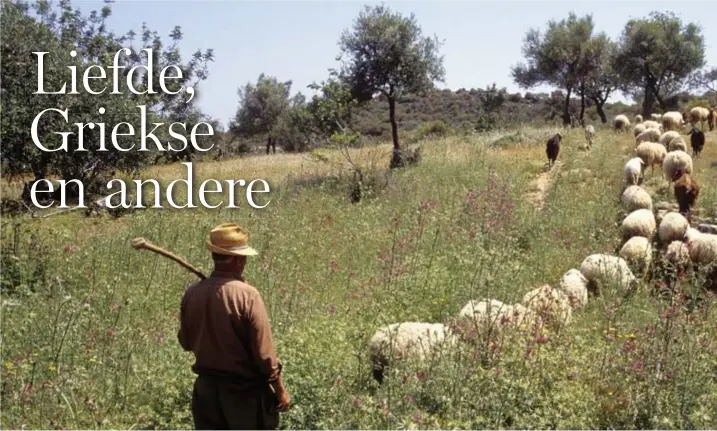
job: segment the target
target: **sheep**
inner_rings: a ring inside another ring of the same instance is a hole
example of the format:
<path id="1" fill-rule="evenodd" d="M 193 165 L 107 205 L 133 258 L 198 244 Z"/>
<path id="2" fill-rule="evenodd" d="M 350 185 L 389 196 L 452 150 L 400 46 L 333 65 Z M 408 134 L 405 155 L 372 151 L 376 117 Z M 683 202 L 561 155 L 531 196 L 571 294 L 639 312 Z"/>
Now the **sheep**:
<path id="1" fill-rule="evenodd" d="M 642 123 L 645 127 L 647 129 L 651 128 L 660 130 L 660 132 L 662 132 L 662 128 L 663 126 L 658 122 L 649 120 Z"/>
<path id="2" fill-rule="evenodd" d="M 671 140 L 675 138 L 680 136 L 679 132 L 677 131 L 667 131 L 660 136 L 658 142 L 663 145 L 667 148 Z"/>
<path id="3" fill-rule="evenodd" d="M 368 344 L 368 348 L 373 370 L 373 378 L 381 384 L 384 378 L 384 370 L 392 361 L 413 358 L 420 360 L 426 359 L 429 355 L 441 352 L 443 348 L 456 346 L 457 338 L 447 326 L 439 323 L 409 322 L 391 324 L 381 328 L 373 335 Z"/>
<path id="4" fill-rule="evenodd" d="M 705 144 L 705 136 L 704 132 L 693 126 L 693 127 L 689 133 L 690 137 L 690 142 L 693 152 L 693 156 L 699 157 Z"/>
<path id="5" fill-rule="evenodd" d="M 646 166 L 651 166 L 651 172 L 654 176 L 654 165 L 664 165 L 663 161 L 666 156 L 667 152 L 666 148 L 658 143 L 648 142 L 642 142 L 635 148 L 636 155 L 644 161 Z"/>
<path id="6" fill-rule="evenodd" d="M 622 222 L 621 227 L 622 237 L 624 241 L 634 236 L 642 236 L 646 238 L 651 239 L 656 230 L 656 222 L 655 217 L 651 210 L 645 209 L 639 209 L 632 212 L 625 217 Z"/>
<path id="7" fill-rule="evenodd" d="M 687 152 L 687 146 L 686 142 L 682 136 L 678 136 L 673 139 L 669 142 L 667 146 L 668 152 L 671 151 L 675 151 L 679 150 Z"/>
<path id="8" fill-rule="evenodd" d="M 595 129 L 593 125 L 588 125 L 587 127 L 586 125 L 584 132 L 586 140 L 587 140 L 588 148 L 591 148 L 594 141 L 595 135 Z"/>
<path id="9" fill-rule="evenodd" d="M 627 162 L 624 167 L 624 171 L 625 181 L 627 185 L 637 185 L 642 174 L 644 163 L 642 159 L 638 157 L 634 157 Z"/>
<path id="10" fill-rule="evenodd" d="M 575 309 L 586 306 L 588 301 L 587 280 L 578 269 L 570 269 L 562 276 L 559 282 L 558 289 L 567 295 L 570 302 L 571 307 Z"/>
<path id="11" fill-rule="evenodd" d="M 686 216 L 687 220 L 691 220 L 691 213 L 699 194 L 700 187 L 689 174 L 684 173 L 683 169 L 678 169 L 675 174 L 674 194 L 679 206 L 679 212 Z"/>
<path id="12" fill-rule="evenodd" d="M 621 199 L 622 206 L 625 211 L 629 213 L 639 209 L 645 209 L 652 210 L 652 200 L 650 194 L 640 186 L 633 185 L 626 188 L 622 194 Z"/>
<path id="13" fill-rule="evenodd" d="M 580 272 L 588 281 L 588 291 L 594 295 L 600 295 L 600 288 L 609 285 L 616 285 L 620 287 L 627 288 L 632 287 L 637 281 L 625 260 L 621 257 L 604 254 L 593 254 L 586 257 L 580 265 Z"/>
<path id="14" fill-rule="evenodd" d="M 626 115 L 622 115 L 624 114 L 620 114 L 615 117 L 614 122 L 614 129 L 617 131 L 623 131 L 627 130 L 630 126 L 630 122 Z"/>
<path id="15" fill-rule="evenodd" d="M 639 265 L 642 271 L 646 271 L 652 260 L 652 248 L 649 239 L 641 236 L 634 236 L 627 240 L 619 252 L 619 256 L 629 263 L 631 262 Z"/>
<path id="16" fill-rule="evenodd" d="M 677 169 L 681 169 L 685 173 L 692 174 L 693 168 L 693 164 L 691 156 L 685 152 L 680 150 L 667 152 L 662 162 L 662 169 L 665 176 L 672 183 L 676 178 Z"/>
<path id="17" fill-rule="evenodd" d="M 569 323 L 572 315 L 572 310 L 568 296 L 561 291 L 553 288 L 547 284 L 531 290 L 524 295 L 521 302 L 523 305 L 532 310 L 540 317 L 542 322 L 559 327 Z"/>
<path id="18" fill-rule="evenodd" d="M 552 167 L 557 159 L 560 149 L 560 145 L 562 140 L 562 136 L 560 132 L 558 132 L 547 141 L 546 148 L 546 154 L 548 158 L 548 168 Z"/>
<path id="19" fill-rule="evenodd" d="M 660 139 L 661 134 L 660 130 L 655 128 L 648 128 L 636 137 L 636 144 L 639 144 L 643 142 L 656 142 Z"/>
<path id="20" fill-rule="evenodd" d="M 653 113 L 652 115 L 651 113 L 651 120 L 658 122 L 662 120 L 661 119 L 662 115 L 660 114 Z"/>
<path id="21" fill-rule="evenodd" d="M 689 111 L 689 115 L 690 121 L 694 127 L 698 121 L 700 123 L 701 129 L 704 129 L 704 123 L 708 121 L 710 114 L 710 110 L 706 108 L 697 106 L 699 107 L 694 107 Z"/>
<path id="22" fill-rule="evenodd" d="M 669 244 L 675 241 L 681 240 L 689 227 L 689 222 L 684 216 L 677 212 L 668 212 L 663 217 L 658 228 L 658 236 L 662 244 Z"/>
<path id="23" fill-rule="evenodd" d="M 717 265 L 717 235 L 711 234 L 703 233 L 691 227 L 685 234 L 684 240 L 688 250 L 690 259 L 693 262 L 699 265 L 708 265 L 713 264 Z"/>
<path id="24" fill-rule="evenodd" d="M 641 114 L 637 114 L 635 117 L 635 123 L 638 124 L 643 122 L 643 116 Z"/>
<path id="25" fill-rule="evenodd" d="M 492 300 L 471 300 L 459 312 L 457 320 L 459 331 L 466 339 L 471 339 L 474 332 L 480 334 L 497 335 L 505 324 L 509 322 L 514 310 L 512 305 L 506 304 L 498 300 L 490 299 Z"/>
<path id="26" fill-rule="evenodd" d="M 661 121 L 664 131 L 679 130 L 684 123 L 683 117 L 681 113 L 675 111 L 671 111 L 662 115 Z"/>
<path id="27" fill-rule="evenodd" d="M 689 250 L 686 244 L 680 240 L 676 240 L 671 242 L 670 242 L 664 255 L 665 259 L 678 271 L 682 271 L 686 270 L 690 262 Z"/>
<path id="28" fill-rule="evenodd" d="M 634 136 L 636 137 L 647 129 L 645 125 L 643 124 L 638 124 L 634 126 L 633 131 Z"/>

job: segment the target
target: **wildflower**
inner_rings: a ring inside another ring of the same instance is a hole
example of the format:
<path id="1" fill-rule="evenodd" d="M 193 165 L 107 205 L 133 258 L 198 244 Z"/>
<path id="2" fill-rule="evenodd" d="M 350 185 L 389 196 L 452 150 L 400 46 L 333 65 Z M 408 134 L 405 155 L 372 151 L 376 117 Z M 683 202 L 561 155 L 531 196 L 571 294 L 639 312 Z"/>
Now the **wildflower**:
<path id="1" fill-rule="evenodd" d="M 411 396 L 409 395 L 405 397 L 404 396 L 404 401 L 408 403 L 412 403 L 414 400 L 415 399 Z"/>
<path id="2" fill-rule="evenodd" d="M 632 371 L 636 372 L 640 372 L 642 371 L 644 367 L 642 362 L 640 361 L 638 361 L 632 364 Z"/>
<path id="3" fill-rule="evenodd" d="M 416 378 L 420 381 L 426 380 L 425 379 L 425 374 L 421 371 L 420 371 L 416 373 Z"/>
<path id="4" fill-rule="evenodd" d="M 110 338 L 115 336 L 115 332 L 114 328 L 110 328 L 112 327 L 106 329 L 106 336 Z"/>
<path id="5" fill-rule="evenodd" d="M 333 315 L 333 313 L 334 315 L 336 310 L 334 305 L 330 305 L 329 308 L 329 314 Z"/>
<path id="6" fill-rule="evenodd" d="M 549 342 L 550 340 L 551 339 L 543 336 L 542 336 L 535 339 L 535 342 L 539 344 L 545 344 Z"/>
<path id="7" fill-rule="evenodd" d="M 51 373 L 52 372 L 56 371 L 56 366 L 52 365 L 50 365 L 49 367 L 48 365 L 48 369 Z"/>
<path id="8" fill-rule="evenodd" d="M 406 383 L 408 379 L 408 375 L 407 374 L 403 374 L 402 377 L 402 383 Z"/>
<path id="9" fill-rule="evenodd" d="M 73 247 L 69 245 L 68 245 L 64 247 L 63 251 L 66 253 L 71 254 L 75 251 Z"/>
<path id="10" fill-rule="evenodd" d="M 336 387 L 337 386 L 341 385 L 342 381 L 341 377 L 338 377 L 335 382 Z"/>
<path id="11" fill-rule="evenodd" d="M 502 370 L 498 368 L 496 369 L 495 370 L 495 374 L 496 376 L 500 376 L 502 374 Z"/>
<path id="12" fill-rule="evenodd" d="M 353 397 L 352 402 L 353 406 L 358 407 L 360 404 L 360 398 L 356 397 Z"/>

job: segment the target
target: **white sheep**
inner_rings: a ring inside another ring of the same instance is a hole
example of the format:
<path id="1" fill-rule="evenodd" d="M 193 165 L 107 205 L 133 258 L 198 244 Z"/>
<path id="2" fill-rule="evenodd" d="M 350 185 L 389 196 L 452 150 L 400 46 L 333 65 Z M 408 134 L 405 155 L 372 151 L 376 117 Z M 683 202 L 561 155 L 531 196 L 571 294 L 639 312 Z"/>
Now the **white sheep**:
<path id="1" fill-rule="evenodd" d="M 619 256 L 629 262 L 639 265 L 640 270 L 645 271 L 647 270 L 652 260 L 652 247 L 649 239 L 641 236 L 633 236 L 625 243 L 619 252 Z"/>
<path id="2" fill-rule="evenodd" d="M 547 324 L 559 327 L 569 323 L 572 315 L 572 309 L 568 296 L 561 291 L 553 288 L 547 284 L 531 290 L 524 295 L 521 302 L 523 305 L 532 310 L 541 318 L 541 321 Z"/>
<path id="3" fill-rule="evenodd" d="M 688 221 L 684 216 L 677 212 L 668 212 L 663 216 L 658 229 L 658 234 L 661 244 L 669 244 L 673 242 L 682 240 L 690 225 Z"/>
<path id="4" fill-rule="evenodd" d="M 647 209 L 638 209 L 627 215 L 623 220 L 621 227 L 622 236 L 623 240 L 627 240 L 632 237 L 637 236 L 642 236 L 646 238 L 651 239 L 655 232 L 656 228 L 656 222 L 655 217 L 651 210 Z"/>
<path id="5" fill-rule="evenodd" d="M 681 113 L 676 111 L 670 111 L 662 115 L 661 121 L 664 131 L 675 131 L 681 129 L 684 123 L 683 117 Z"/>
<path id="6" fill-rule="evenodd" d="M 685 235 L 684 239 L 688 250 L 691 261 L 699 265 L 708 265 L 712 264 L 717 265 L 717 235 L 700 232 L 699 230 L 693 228 L 689 228 Z"/>
<path id="7" fill-rule="evenodd" d="M 575 309 L 583 307 L 587 305 L 588 299 L 587 280 L 578 269 L 570 269 L 562 276 L 557 288 L 567 295 L 570 302 L 571 307 Z"/>
<path id="8" fill-rule="evenodd" d="M 678 150 L 686 152 L 687 150 L 687 144 L 685 140 L 682 136 L 678 136 L 671 140 L 667 146 L 668 152 L 671 151 L 676 151 Z"/>
<path id="9" fill-rule="evenodd" d="M 654 121 L 649 120 L 642 123 L 645 127 L 647 129 L 651 128 L 656 129 L 662 132 L 663 127 L 661 123 Z"/>
<path id="10" fill-rule="evenodd" d="M 471 300 L 460 310 L 457 321 L 459 330 L 466 339 L 472 339 L 476 335 L 486 335 L 490 336 L 499 334 L 503 327 L 513 322 L 511 321 L 514 310 L 512 305 L 506 304 L 498 300 L 493 299 L 489 300 Z"/>
<path id="11" fill-rule="evenodd" d="M 642 123 L 643 119 L 643 116 L 641 114 L 637 114 L 635 117 L 635 123 L 637 124 Z"/>
<path id="12" fill-rule="evenodd" d="M 656 128 L 648 128 L 636 137 L 636 144 L 639 144 L 643 142 L 657 142 L 661 135 L 661 131 Z"/>
<path id="13" fill-rule="evenodd" d="M 680 150 L 667 152 L 662 163 L 663 173 L 671 183 L 674 178 L 674 176 L 678 169 L 683 170 L 683 173 L 692 174 L 693 166 L 692 157 L 684 151 Z"/>
<path id="14" fill-rule="evenodd" d="M 368 344 L 368 348 L 373 369 L 373 376 L 379 383 L 383 383 L 384 371 L 385 367 L 394 362 L 411 358 L 419 360 L 425 360 L 434 354 L 438 354 L 455 346 L 458 341 L 456 336 L 446 325 L 435 323 L 413 322 L 404 322 L 391 324 L 381 328 L 373 335 Z"/>
<path id="15" fill-rule="evenodd" d="M 652 210 L 652 200 L 650 194 L 640 186 L 633 185 L 626 188 L 621 197 L 621 202 L 624 210 L 629 213 L 639 209 L 645 209 Z"/>
<path id="16" fill-rule="evenodd" d="M 580 265 L 580 271 L 588 281 L 588 290 L 595 293 L 599 293 L 600 286 L 613 285 L 623 288 L 631 287 L 636 280 L 626 261 L 622 257 L 603 254 L 593 254 L 586 257 Z"/>
<path id="17" fill-rule="evenodd" d="M 634 126 L 633 131 L 634 136 L 637 137 L 640 133 L 644 132 L 647 128 L 644 124 L 638 124 Z"/>
<path id="18" fill-rule="evenodd" d="M 623 131 L 627 130 L 630 126 L 630 122 L 626 115 L 622 115 L 624 114 L 620 114 L 615 117 L 614 122 L 614 127 L 616 131 Z"/>
<path id="19" fill-rule="evenodd" d="M 698 122 L 699 122 L 702 129 L 704 129 L 704 123 L 708 121 L 710 113 L 709 109 L 703 107 L 694 107 L 689 111 L 689 115 L 690 121 L 693 126 Z"/>
<path id="20" fill-rule="evenodd" d="M 686 270 L 690 262 L 689 250 L 686 244 L 681 241 L 677 240 L 671 242 L 666 249 L 664 256 L 666 260 L 672 264 L 675 269 L 682 271 Z"/>
<path id="21" fill-rule="evenodd" d="M 624 171 L 625 181 L 627 185 L 637 185 L 642 174 L 643 168 L 645 164 L 643 160 L 639 157 L 634 157 L 627 162 L 624 167 Z"/>
<path id="22" fill-rule="evenodd" d="M 591 147 L 594 141 L 595 135 L 595 129 L 593 125 L 588 125 L 587 127 L 586 125 L 584 132 L 586 140 L 587 140 L 588 148 L 592 148 Z"/>
<path id="23" fill-rule="evenodd" d="M 658 122 L 662 120 L 661 119 L 662 115 L 660 114 L 655 113 L 651 114 L 651 120 Z"/>
<path id="24" fill-rule="evenodd" d="M 671 140 L 675 138 L 680 136 L 679 132 L 677 131 L 671 130 L 662 134 L 659 138 L 658 142 L 667 148 Z"/>
<path id="25" fill-rule="evenodd" d="M 646 166 L 651 166 L 651 174 L 654 174 L 654 165 L 663 165 L 663 161 L 667 153 L 667 151 L 665 147 L 657 143 L 651 142 L 642 142 L 636 147 L 635 151 L 636 155 L 644 161 Z"/>

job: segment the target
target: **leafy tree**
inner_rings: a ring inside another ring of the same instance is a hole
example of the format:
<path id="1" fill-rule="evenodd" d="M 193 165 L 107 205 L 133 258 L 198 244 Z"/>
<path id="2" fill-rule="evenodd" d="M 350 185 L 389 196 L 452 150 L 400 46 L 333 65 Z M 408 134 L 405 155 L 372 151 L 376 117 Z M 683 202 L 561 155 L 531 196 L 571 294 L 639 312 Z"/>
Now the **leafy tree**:
<path id="1" fill-rule="evenodd" d="M 591 40 L 594 26 L 591 14 L 579 18 L 572 11 L 567 18 L 558 22 L 554 20 L 548 21 L 548 28 L 544 34 L 533 28 L 529 29 L 523 43 L 522 51 L 527 63 L 520 62 L 511 68 L 511 73 L 514 80 L 522 88 L 529 89 L 541 84 L 548 84 L 564 90 L 565 94 L 563 109 L 563 124 L 571 124 L 570 109 L 570 98 L 574 91 L 580 91 L 580 85 L 587 71 L 583 66 L 585 46 Z"/>
<path id="2" fill-rule="evenodd" d="M 308 86 L 312 90 L 321 92 L 313 97 L 307 107 L 312 117 L 313 125 L 317 133 L 325 137 L 329 137 L 335 133 L 343 133 L 350 126 L 352 119 L 352 113 L 358 106 L 357 100 L 353 98 L 352 89 L 337 79 L 335 71 L 332 71 L 331 76 L 327 81 L 323 81 L 321 84 L 313 83 Z"/>
<path id="3" fill-rule="evenodd" d="M 311 147 L 312 139 L 314 132 L 313 117 L 307 106 L 306 99 L 303 94 L 299 93 L 290 100 L 289 106 L 279 118 L 273 132 L 274 138 L 282 147 L 286 152 L 305 151 Z"/>
<path id="4" fill-rule="evenodd" d="M 643 116 L 651 115 L 656 101 L 663 110 L 675 109 L 668 97 L 680 91 L 688 78 L 704 66 L 704 40 L 700 27 L 693 23 L 683 25 L 682 21 L 671 12 L 650 12 L 649 18 L 628 20 L 620 39 L 616 62 L 616 71 L 624 90 L 641 89 L 644 93 L 642 112 Z"/>
<path id="5" fill-rule="evenodd" d="M 342 80 L 351 88 L 353 97 L 362 102 L 370 101 L 377 94 L 383 95 L 388 102 L 393 144 L 393 154 L 390 167 L 395 168 L 404 166 L 399 142 L 398 127 L 395 115 L 397 99 L 406 93 L 422 94 L 433 88 L 434 81 L 443 81 L 445 74 L 443 66 L 443 57 L 439 55 L 440 41 L 435 37 L 423 37 L 422 31 L 412 13 L 408 18 L 393 12 L 385 5 L 366 6 L 355 21 L 351 29 L 347 29 L 342 33 L 339 43 L 341 54 L 338 59 L 342 61 L 341 74 Z"/>
<path id="6" fill-rule="evenodd" d="M 290 93 L 292 81 L 280 82 L 276 78 L 262 73 L 258 78 L 256 84 L 248 83 L 238 90 L 239 104 L 235 117 L 229 129 L 237 136 L 250 137 L 266 134 L 267 142 L 266 152 L 268 155 L 271 148 L 275 154 L 276 144 L 274 140 L 275 130 L 280 118 L 290 106 Z"/>
<path id="7" fill-rule="evenodd" d="M 589 41 L 586 47 L 586 51 L 584 57 L 585 72 L 583 78 L 583 98 L 590 100 L 595 104 L 597 112 L 603 124 L 608 122 L 604 107 L 611 94 L 618 89 L 619 85 L 618 75 L 615 71 L 615 64 L 617 49 L 617 44 L 609 39 L 603 32 Z M 582 111 L 579 119 L 583 119 Z M 583 99 L 583 109 L 586 105 Z"/>

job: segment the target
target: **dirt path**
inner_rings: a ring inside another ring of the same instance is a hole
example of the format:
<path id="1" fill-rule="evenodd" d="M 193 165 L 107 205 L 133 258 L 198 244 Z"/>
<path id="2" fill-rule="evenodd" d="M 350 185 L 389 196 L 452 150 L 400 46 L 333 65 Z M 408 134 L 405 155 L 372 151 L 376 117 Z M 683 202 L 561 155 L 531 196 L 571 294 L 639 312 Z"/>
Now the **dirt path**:
<path id="1" fill-rule="evenodd" d="M 527 193 L 525 199 L 534 206 L 537 210 L 541 210 L 544 206 L 544 202 L 547 195 L 548 189 L 554 178 L 559 172 L 563 164 L 561 161 L 557 161 L 551 169 L 540 174 L 530 183 L 530 188 L 532 191 Z"/>

